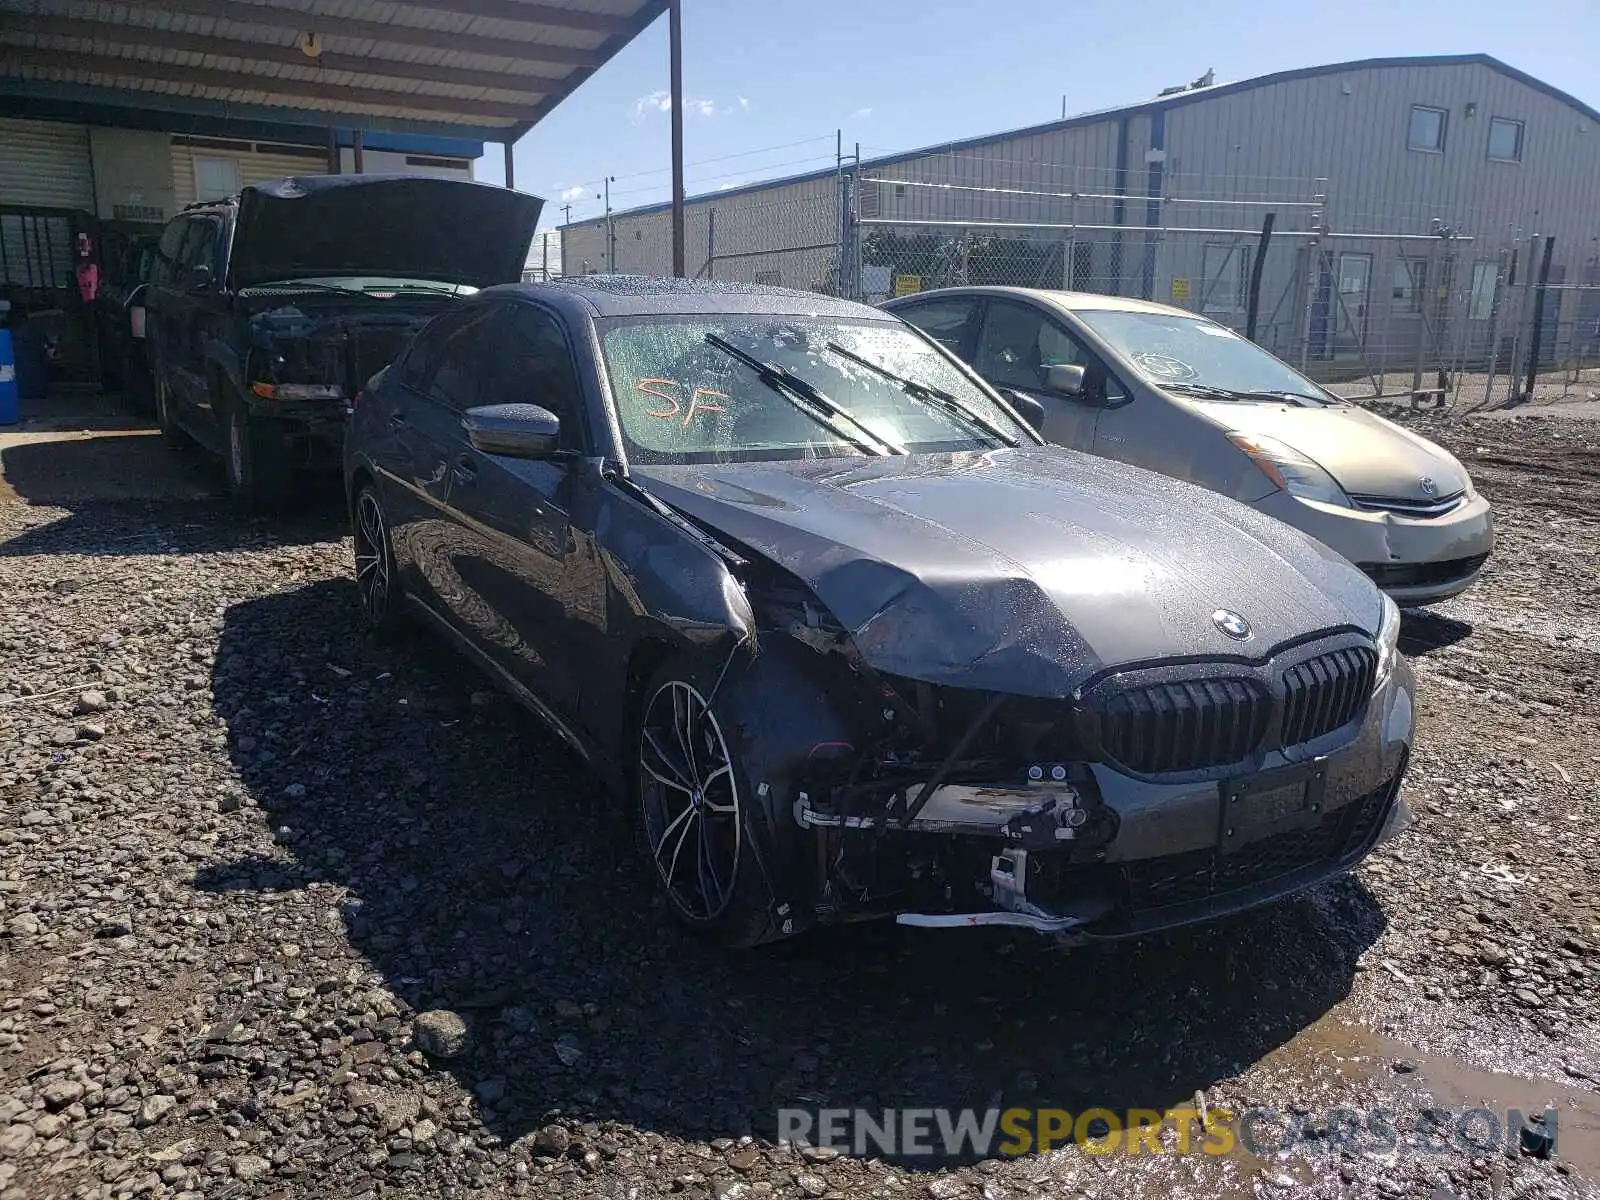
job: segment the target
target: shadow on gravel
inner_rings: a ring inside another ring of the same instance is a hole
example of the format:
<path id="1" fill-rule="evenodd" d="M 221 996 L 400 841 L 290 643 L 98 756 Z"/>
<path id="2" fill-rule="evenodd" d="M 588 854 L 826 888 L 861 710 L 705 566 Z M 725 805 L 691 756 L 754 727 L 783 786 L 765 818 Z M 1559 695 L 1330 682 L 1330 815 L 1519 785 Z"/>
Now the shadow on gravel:
<path id="1" fill-rule="evenodd" d="M 70 514 L 0 542 L 0 558 L 60 554 L 116 557 L 142 555 L 189 555 L 312 544 L 342 538 L 349 530 L 342 495 L 331 489 L 320 489 L 297 501 L 292 511 L 275 518 L 246 517 L 234 511 L 225 495 L 194 500 L 124 501 L 99 500 L 68 505 Z"/>
<path id="2" fill-rule="evenodd" d="M 247 859 L 205 872 L 197 886 L 214 891 L 279 890 L 319 879 L 349 889 L 343 924 L 303 948 L 296 983 L 347 969 L 347 946 L 366 958 L 407 1006 L 465 1011 L 477 1032 L 475 1050 L 448 1066 L 468 1090 L 490 1080 L 484 1119 L 507 1140 L 543 1123 L 551 1109 L 694 1139 L 774 1131 L 778 1105 L 1149 1107 L 1176 1106 L 1287 1040 L 1347 994 L 1357 957 L 1380 933 L 1385 917 L 1364 885 L 1348 877 L 1252 920 L 1103 951 L 1062 954 L 1037 941 L 986 931 L 940 934 L 879 925 L 820 932 L 791 945 L 736 956 L 690 940 L 666 916 L 636 861 L 628 821 L 591 775 L 517 707 L 473 693 L 485 686 L 450 652 L 419 637 L 392 648 L 363 638 L 355 626 L 353 585 L 332 581 L 243 602 L 226 611 L 213 677 L 213 700 L 234 762 L 288 854 Z"/>
<path id="3" fill-rule="evenodd" d="M 1399 649 L 1407 656 L 1418 657 L 1453 645 L 1464 640 L 1475 631 L 1470 623 L 1444 616 L 1426 609 L 1408 609 L 1403 611 Z"/>

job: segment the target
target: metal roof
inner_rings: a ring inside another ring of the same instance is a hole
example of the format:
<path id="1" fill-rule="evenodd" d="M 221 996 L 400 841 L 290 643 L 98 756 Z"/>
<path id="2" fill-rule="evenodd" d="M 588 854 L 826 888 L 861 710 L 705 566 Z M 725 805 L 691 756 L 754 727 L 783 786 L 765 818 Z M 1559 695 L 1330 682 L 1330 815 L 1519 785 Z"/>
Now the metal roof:
<path id="1" fill-rule="evenodd" d="M 1152 113 L 1297 80 L 1371 69 L 1464 65 L 1483 65 L 1568 105 L 1592 121 L 1600 122 L 1600 111 L 1557 88 L 1486 54 L 1460 54 L 1452 55 L 1384 57 L 1291 69 L 1233 82 L 1196 87 L 1128 105 L 1092 111 L 1062 119 L 865 159 L 860 164 L 863 169 L 878 169 L 941 154 L 977 149 L 1018 138 L 1097 124 L 1143 114 Z M 835 167 L 763 180 L 733 188 L 688 197 L 688 202 L 728 199 L 774 187 L 821 179 L 837 174 Z M 612 212 L 612 219 L 668 210 L 671 202 L 663 202 Z M 588 217 L 559 228 L 577 228 L 594 224 L 604 218 Z"/>
<path id="2" fill-rule="evenodd" d="M 181 116 L 295 126 L 403 131 L 498 141 L 517 139 L 667 9 L 667 0 L 90 0 L 0 0 L 0 111 L 24 111 L 9 99 L 109 111 L 148 109 Z"/>

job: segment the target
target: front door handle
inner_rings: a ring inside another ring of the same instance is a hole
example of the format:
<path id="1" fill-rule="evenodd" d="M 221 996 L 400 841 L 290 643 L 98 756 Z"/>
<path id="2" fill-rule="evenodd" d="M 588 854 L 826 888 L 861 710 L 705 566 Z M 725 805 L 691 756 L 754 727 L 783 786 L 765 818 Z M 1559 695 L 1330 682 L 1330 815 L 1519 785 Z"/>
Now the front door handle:
<path id="1" fill-rule="evenodd" d="M 463 454 L 457 460 L 452 472 L 455 479 L 460 485 L 468 485 L 476 480 L 478 471 L 477 464 L 470 456 Z"/>
<path id="2" fill-rule="evenodd" d="M 398 430 L 406 424 L 406 419 L 404 413 L 397 409 L 388 414 L 387 423 L 390 430 Z"/>

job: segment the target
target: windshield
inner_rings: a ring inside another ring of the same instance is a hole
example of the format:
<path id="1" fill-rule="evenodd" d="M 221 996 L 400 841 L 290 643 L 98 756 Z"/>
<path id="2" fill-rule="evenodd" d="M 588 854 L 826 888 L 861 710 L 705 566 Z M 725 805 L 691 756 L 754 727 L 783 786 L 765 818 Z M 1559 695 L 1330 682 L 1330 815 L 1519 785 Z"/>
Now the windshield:
<path id="1" fill-rule="evenodd" d="M 1209 320 L 1175 313 L 1080 309 L 1073 314 L 1123 355 L 1149 383 L 1167 390 L 1210 398 L 1272 401 L 1286 399 L 1304 405 L 1324 406 L 1340 403 L 1304 376 L 1232 330 Z"/>
<path id="2" fill-rule="evenodd" d="M 918 335 L 898 324 L 768 315 L 696 316 L 684 318 L 654 317 L 602 323 L 602 346 L 630 459 L 659 464 L 788 459 L 980 449 L 1016 444 L 1027 436 L 1006 412 Z"/>

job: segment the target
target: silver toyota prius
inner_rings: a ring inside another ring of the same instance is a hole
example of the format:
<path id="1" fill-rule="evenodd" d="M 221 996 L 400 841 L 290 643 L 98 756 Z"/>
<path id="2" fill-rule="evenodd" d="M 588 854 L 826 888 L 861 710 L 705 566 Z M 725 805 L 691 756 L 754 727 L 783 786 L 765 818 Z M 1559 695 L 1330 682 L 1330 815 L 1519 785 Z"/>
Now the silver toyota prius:
<path id="1" fill-rule="evenodd" d="M 1421 605 L 1446 599 L 1469 587 L 1482 571 L 1493 546 L 1492 510 L 1456 457 L 1426 439 L 1329 392 L 1231 329 L 1197 314 L 1146 301 L 1093 294 L 1001 287 L 937 289 L 882 306 L 922 329 L 1020 404 L 1052 442 L 1145 467 L 1231 496 L 1305 531 L 1356 564 L 1400 605 Z"/>

